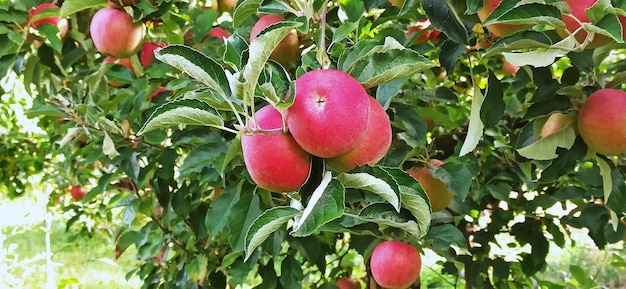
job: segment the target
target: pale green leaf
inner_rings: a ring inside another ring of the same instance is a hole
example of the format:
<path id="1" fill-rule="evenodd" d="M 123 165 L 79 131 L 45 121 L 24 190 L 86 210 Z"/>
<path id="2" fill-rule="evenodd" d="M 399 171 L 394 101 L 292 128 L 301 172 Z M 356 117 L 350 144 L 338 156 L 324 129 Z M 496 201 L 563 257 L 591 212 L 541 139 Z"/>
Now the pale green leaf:
<path id="1" fill-rule="evenodd" d="M 231 96 L 230 85 L 223 67 L 214 60 L 205 55 L 201 52 L 187 46 L 181 45 L 170 45 L 155 51 L 155 57 L 159 60 L 184 72 L 217 92 L 221 95 L 226 98 Z"/>
<path id="2" fill-rule="evenodd" d="M 257 217 L 248 229 L 246 234 L 245 243 L 245 260 L 247 260 L 255 249 L 259 246 L 274 232 L 300 212 L 292 207 L 275 207 L 267 210 Z"/>
<path id="3" fill-rule="evenodd" d="M 469 124 L 468 132 L 465 140 L 461 148 L 460 152 L 460 156 L 463 156 L 471 152 L 475 149 L 483 135 L 484 131 L 484 125 L 480 117 L 480 113 L 482 105 L 484 100 L 484 96 L 480 90 L 476 85 L 473 90 L 474 92 L 474 96 L 472 101 Z"/>
<path id="4" fill-rule="evenodd" d="M 392 205 L 396 211 L 400 211 L 400 199 L 398 195 L 388 183 L 367 173 L 343 173 L 337 176 L 337 180 L 339 180 L 345 188 L 349 188 L 362 189 L 378 195 L 384 199 Z"/>
<path id="5" fill-rule="evenodd" d="M 572 51 L 578 44 L 576 40 L 573 36 L 569 36 L 555 44 L 546 48 L 540 48 L 525 52 L 503 52 L 502 55 L 511 63 L 518 66 L 530 65 L 536 67 L 543 67 L 551 65 L 559 57 L 561 57 Z"/>
<path id="6" fill-rule="evenodd" d="M 107 4 L 107 0 L 67 0 L 62 3 L 61 9 L 61 17 L 64 18 L 75 13 L 89 8 L 102 6 Z"/>
<path id="7" fill-rule="evenodd" d="M 332 179 L 330 172 L 326 172 L 320 185 L 312 194 L 301 217 L 297 218 L 291 233 L 294 236 L 301 237 L 308 236 L 316 232 L 319 227 L 337 218 L 341 217 L 345 209 L 345 190 L 339 181 Z"/>
<path id="8" fill-rule="evenodd" d="M 114 142 L 108 134 L 109 133 L 104 132 L 104 136 L 103 145 L 102 149 L 104 154 L 108 156 L 111 159 L 113 159 L 121 154 L 116 150 Z"/>
<path id="9" fill-rule="evenodd" d="M 263 1 L 264 0 L 239 0 L 233 12 L 233 26 L 238 27 L 247 19 L 252 16 L 256 14 L 258 9 Z"/>
<path id="10" fill-rule="evenodd" d="M 522 156 L 529 159 L 542 160 L 550 160 L 559 156 L 556 153 L 557 148 L 562 147 L 560 148 L 570 149 L 574 144 L 576 137 L 575 131 L 570 125 L 561 130 L 544 138 L 539 139 L 533 143 L 523 148 L 517 149 L 517 152 Z"/>
<path id="11" fill-rule="evenodd" d="M 184 99 L 168 103 L 161 106 L 154 111 L 143 126 L 136 135 L 140 135 L 155 130 L 168 128 L 172 126 L 185 125 L 190 125 L 207 126 L 219 128 L 223 128 L 223 120 L 216 110 L 204 102 L 193 99 Z"/>
<path id="12" fill-rule="evenodd" d="M 396 213 L 389 204 L 380 203 L 376 203 L 363 208 L 356 217 L 363 221 L 376 223 L 383 229 L 386 227 L 392 227 L 401 229 L 419 239 L 427 233 L 419 227 L 416 221 L 402 214 Z"/>
<path id="13" fill-rule="evenodd" d="M 607 162 L 603 158 L 596 155 L 595 159 L 597 163 L 600 170 L 600 174 L 602 178 L 602 181 L 604 200 L 608 200 L 611 195 L 613 188 L 613 182 L 611 172 L 611 168 Z M 616 230 L 619 222 L 619 218 L 614 218 L 612 216 L 610 220 L 614 230 Z M 615 214 L 615 212 L 611 211 L 612 214 Z"/>

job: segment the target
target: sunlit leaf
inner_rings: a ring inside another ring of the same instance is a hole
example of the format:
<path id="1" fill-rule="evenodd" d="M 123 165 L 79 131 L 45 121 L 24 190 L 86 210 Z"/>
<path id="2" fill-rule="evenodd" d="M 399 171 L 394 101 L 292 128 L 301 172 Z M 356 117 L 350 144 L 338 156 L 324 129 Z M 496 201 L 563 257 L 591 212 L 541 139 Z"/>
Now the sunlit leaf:
<path id="1" fill-rule="evenodd" d="M 207 126 L 220 128 L 224 125 L 223 120 L 215 109 L 200 100 L 188 99 L 184 99 L 168 103 L 161 106 L 154 111 L 143 126 L 138 132 L 137 135 L 141 135 L 154 130 L 168 128 L 172 126 L 185 125 L 190 125 Z"/>
<path id="2" fill-rule="evenodd" d="M 292 207 L 275 207 L 267 210 L 257 217 L 248 229 L 245 240 L 245 261 L 249 258 L 252 252 L 259 246 L 274 232 L 300 212 Z"/>

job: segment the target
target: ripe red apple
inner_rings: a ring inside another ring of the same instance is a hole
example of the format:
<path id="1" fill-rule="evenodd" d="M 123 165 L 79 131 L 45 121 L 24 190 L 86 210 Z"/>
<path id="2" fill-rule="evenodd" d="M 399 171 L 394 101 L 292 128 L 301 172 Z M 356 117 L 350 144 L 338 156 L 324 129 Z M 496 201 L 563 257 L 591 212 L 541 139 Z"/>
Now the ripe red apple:
<path id="1" fill-rule="evenodd" d="M 144 43 L 141 49 L 140 55 L 140 59 L 142 64 L 144 68 L 148 68 L 151 64 L 154 59 L 154 51 L 159 48 L 161 48 L 167 46 L 167 44 L 166 43 L 158 42 L 146 42 L 148 43 Z"/>
<path id="2" fill-rule="evenodd" d="M 213 27 L 207 35 L 208 37 L 221 38 L 227 38 L 230 36 L 228 32 L 223 28 L 219 27 Z"/>
<path id="3" fill-rule="evenodd" d="M 590 21 L 586 14 L 586 10 L 597 2 L 597 0 L 564 0 L 570 6 L 570 15 L 563 14 L 562 17 L 568 31 L 572 33 L 581 27 L 578 21 L 585 23 L 589 23 Z M 596 48 L 607 44 L 612 41 L 609 37 L 595 33 L 593 40 L 585 48 L 587 49 Z M 587 31 L 581 29 L 575 36 L 576 40 L 581 44 L 587 36 Z M 557 29 L 557 33 L 564 38 L 568 36 L 568 32 L 561 29 Z M 577 21 L 571 17 L 572 16 L 579 20 Z"/>
<path id="4" fill-rule="evenodd" d="M 104 8 L 97 11 L 91 20 L 90 29 L 90 34 L 96 48 L 100 53 L 120 58 L 124 58 L 129 57 L 136 53 L 141 49 L 145 33 L 145 25 L 141 22 L 134 23 L 130 15 L 121 9 L 109 8 Z"/>
<path id="5" fill-rule="evenodd" d="M 569 126 L 573 126 L 574 130 L 577 132 L 576 124 L 577 120 L 575 113 L 569 113 L 565 114 L 563 113 L 557 112 L 552 114 L 551 114 L 543 126 L 541 130 L 541 137 L 544 138 L 555 133 L 560 131 Z"/>
<path id="6" fill-rule="evenodd" d="M 598 153 L 606 155 L 620 155 L 626 153 L 626 92 L 618 89 L 602 89 L 593 93 L 581 106 L 578 116 L 578 131 L 589 148 Z"/>
<path id="7" fill-rule="evenodd" d="M 87 190 L 81 186 L 79 185 L 75 185 L 71 187 L 70 192 L 71 195 L 73 199 L 79 201 L 83 199 L 87 193 Z"/>
<path id="8" fill-rule="evenodd" d="M 519 31 L 526 29 L 530 27 L 529 25 L 523 25 L 501 24 L 492 24 L 485 27 L 490 31 L 498 36 L 503 37 L 507 36 Z M 477 14 L 482 23 L 484 22 L 494 9 L 500 4 L 502 0 L 484 0 L 482 9 L 477 12 Z"/>
<path id="9" fill-rule="evenodd" d="M 300 57 L 299 40 L 297 32 L 294 28 L 276 47 L 270 56 L 270 58 L 282 64 L 298 61 Z M 260 17 L 251 30 L 250 39 L 251 44 L 261 31 L 271 25 L 285 20 L 282 15 L 270 14 Z"/>
<path id="10" fill-rule="evenodd" d="M 376 246 L 372 254 L 370 261 L 370 267 L 372 275 L 377 284 L 384 288 L 393 289 L 403 289 L 407 288 L 417 281 L 419 277 L 421 268 L 421 259 L 419 251 L 413 245 L 398 241 L 385 241 Z"/>
<path id="11" fill-rule="evenodd" d="M 361 288 L 360 283 L 356 280 L 349 278 L 341 278 L 337 280 L 335 285 L 340 289 L 359 289 Z"/>
<path id="12" fill-rule="evenodd" d="M 392 139 L 392 131 L 389 118 L 381 104 L 375 98 L 369 97 L 369 117 L 368 124 L 365 130 L 365 135 L 362 141 L 354 149 L 347 153 L 334 158 L 327 159 L 326 164 L 332 169 L 339 172 L 346 172 L 358 166 L 369 165 L 374 165 L 382 159 L 390 148 Z"/>
<path id="13" fill-rule="evenodd" d="M 245 133 L 242 137 L 242 147 L 245 165 L 254 182 L 260 187 L 273 192 L 288 192 L 297 191 L 306 181 L 309 175 L 312 157 L 298 145 L 291 135 L 282 131 L 283 121 L 280 112 L 270 105 L 262 108 L 256 112 L 256 122 L 259 129 L 266 131 L 270 130 L 273 132 L 257 132 Z M 255 130 L 254 124 L 250 121 L 247 128 Z"/>
<path id="14" fill-rule="evenodd" d="M 440 180 L 432 176 L 429 172 L 429 167 L 424 167 L 414 166 L 407 170 L 406 172 L 419 182 L 430 200 L 432 209 L 433 212 L 442 211 L 449 205 L 453 198 L 453 194 L 449 192 L 445 184 Z M 430 164 L 438 167 L 444 164 L 442 161 L 435 159 L 430 159 Z"/>
<path id="15" fill-rule="evenodd" d="M 53 17 L 48 17 L 34 21 L 30 22 L 31 27 L 37 29 L 41 25 L 45 23 L 50 24 L 56 26 L 59 30 L 60 34 L 60 38 L 62 38 L 67 34 L 69 26 L 68 20 L 59 16 L 51 16 Z M 46 9 L 56 9 L 60 8 L 57 5 L 49 3 L 44 3 L 34 8 L 29 11 L 29 19 L 33 19 L 32 18 Z"/>
<path id="16" fill-rule="evenodd" d="M 359 82 L 347 73 L 331 69 L 315 70 L 307 72 L 298 78 L 295 83 L 295 99 L 292 106 L 287 109 L 287 123 L 289 130 L 300 146 L 313 155 L 323 158 L 333 158 L 349 152 L 357 147 L 364 137 L 369 117 L 369 96 Z"/>

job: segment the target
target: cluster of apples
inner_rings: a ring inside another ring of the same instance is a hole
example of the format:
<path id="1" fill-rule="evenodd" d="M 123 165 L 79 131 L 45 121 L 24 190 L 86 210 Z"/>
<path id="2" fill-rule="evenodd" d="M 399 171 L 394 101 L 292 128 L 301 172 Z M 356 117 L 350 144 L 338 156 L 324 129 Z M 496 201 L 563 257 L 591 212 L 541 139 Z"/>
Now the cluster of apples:
<path id="1" fill-rule="evenodd" d="M 583 43 L 587 37 L 587 32 L 583 29 L 578 30 L 582 23 L 589 23 L 591 22 L 586 13 L 587 9 L 596 4 L 597 0 L 563 0 L 570 7 L 570 14 L 563 14 L 562 18 L 567 30 L 557 29 L 557 33 L 562 37 L 566 37 L 575 32 L 574 36 L 579 43 Z M 519 31 L 527 29 L 531 26 L 527 25 L 493 24 L 485 26 L 489 31 L 501 37 L 507 36 Z M 480 20 L 484 22 L 494 9 L 499 5 L 502 0 L 484 0 L 482 9 L 477 13 Z M 613 41 L 607 36 L 596 34 L 591 42 L 584 48 L 591 49 L 603 46 Z M 617 16 L 623 27 L 626 27 L 626 16 Z M 625 32 L 622 33 L 626 36 Z"/>
<path id="2" fill-rule="evenodd" d="M 290 192 L 298 190 L 308 179 L 313 155 L 325 159 L 327 165 L 332 169 L 339 172 L 346 172 L 358 166 L 373 165 L 382 159 L 391 145 L 392 132 L 389 118 L 381 104 L 368 94 L 358 81 L 345 72 L 329 69 L 308 71 L 295 81 L 295 98 L 292 105 L 284 111 L 280 111 L 270 105 L 260 108 L 248 124 L 242 139 L 242 149 L 246 166 L 253 180 L 259 187 L 275 192 Z"/>

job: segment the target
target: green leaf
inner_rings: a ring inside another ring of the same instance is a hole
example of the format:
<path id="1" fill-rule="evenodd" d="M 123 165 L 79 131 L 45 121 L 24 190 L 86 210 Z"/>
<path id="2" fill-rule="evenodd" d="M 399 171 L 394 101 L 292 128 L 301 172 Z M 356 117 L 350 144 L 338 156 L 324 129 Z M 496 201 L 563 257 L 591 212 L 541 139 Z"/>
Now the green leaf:
<path id="1" fill-rule="evenodd" d="M 248 229 L 246 234 L 244 246 L 245 248 L 245 260 L 247 260 L 255 249 L 263 243 L 271 234 L 277 230 L 284 224 L 290 220 L 300 212 L 292 207 L 275 207 L 267 210 L 257 217 Z"/>
<path id="2" fill-rule="evenodd" d="M 449 1 L 431 0 L 421 0 L 421 5 L 432 24 L 435 28 L 441 31 L 451 39 L 458 43 L 469 44 L 468 36 L 468 32 L 463 23 L 451 5 Z"/>
<path id="3" fill-rule="evenodd" d="M 398 41 L 391 37 L 387 37 L 384 44 L 375 47 L 365 55 L 352 63 L 348 73 L 354 77 L 366 88 L 371 88 L 390 81 L 412 75 L 419 72 L 436 66 L 433 62 L 427 59 L 414 50 L 408 49 L 401 45 Z"/>
<path id="4" fill-rule="evenodd" d="M 520 1 L 505 1 L 500 5 L 498 5 L 483 23 L 483 25 L 498 24 L 526 25 L 530 24 L 537 25 L 546 25 L 559 28 L 565 28 L 565 25 L 561 19 L 561 12 L 556 6 L 537 3 L 524 3 Z"/>
<path id="5" fill-rule="evenodd" d="M 251 191 L 243 191 L 240 198 L 231 210 L 230 216 L 228 217 L 227 226 L 229 229 L 230 236 L 229 241 L 231 247 L 234 252 L 240 252 L 244 250 L 244 243 L 248 229 L 257 217 L 262 213 L 259 208 L 259 196 Z M 253 188 L 249 187 L 247 188 L 251 189 Z"/>
<path id="6" fill-rule="evenodd" d="M 331 172 L 326 172 L 320 185 L 316 188 L 308 202 L 307 206 L 300 217 L 296 219 L 291 235 L 298 237 L 304 237 L 315 233 L 318 228 L 331 221 L 340 217 L 343 213 L 345 209 L 345 190 L 340 182 L 332 177 Z"/>
<path id="7" fill-rule="evenodd" d="M 435 226 L 430 228 L 427 235 L 425 237 L 426 240 L 431 242 L 434 247 L 439 250 L 445 252 L 454 244 L 458 246 L 462 250 L 467 253 L 468 245 L 462 233 L 458 228 L 453 225 L 449 224 L 442 224 L 444 225 Z"/>
<path id="8" fill-rule="evenodd" d="M 429 171 L 432 176 L 442 181 L 450 192 L 460 197 L 460 199 L 465 199 L 469 191 L 471 185 L 471 181 L 473 176 L 471 172 L 467 166 L 461 163 L 446 163 L 439 167 L 432 165 L 429 166 Z"/>
<path id="9" fill-rule="evenodd" d="M 204 102 L 192 99 L 183 99 L 164 104 L 156 109 L 150 116 L 142 128 L 138 131 L 137 135 L 141 135 L 154 130 L 167 128 L 172 126 L 183 125 L 192 125 L 216 127 L 217 128 L 222 128 L 224 124 L 223 120 L 216 110 Z"/>
<path id="10" fill-rule="evenodd" d="M 290 288 L 297 289 L 302 288 L 302 284 L 304 279 L 304 274 L 301 265 L 301 263 L 294 258 L 294 255 L 290 254 L 282 261 L 281 266 L 281 275 L 279 279 L 281 284 L 282 284 L 282 288 Z"/>
<path id="11" fill-rule="evenodd" d="M 479 88 L 475 84 L 474 91 L 474 95 L 472 100 L 470 116 L 468 132 L 465 140 L 461 148 L 460 152 L 460 156 L 463 156 L 473 151 L 477 146 L 484 133 L 484 125 L 480 117 L 480 113 L 482 105 L 484 101 L 484 97 L 482 93 Z"/>
<path id="12" fill-rule="evenodd" d="M 238 27 L 248 18 L 256 14 L 258 9 L 263 1 L 264 0 L 239 0 L 233 12 L 233 26 Z"/>
<path id="13" fill-rule="evenodd" d="M 60 15 L 63 19 L 64 18 L 75 13 L 89 8 L 102 6 L 107 4 L 107 0 L 67 0 L 62 3 Z"/>
<path id="14" fill-rule="evenodd" d="M 544 138 L 540 138 L 528 146 L 518 149 L 517 152 L 522 156 L 529 159 L 542 160 L 549 160 L 557 158 L 556 150 L 560 147 L 566 149 L 570 149 L 574 144 L 576 137 L 575 131 L 570 125 L 561 130 Z"/>
<path id="15" fill-rule="evenodd" d="M 504 114 L 505 105 L 503 97 L 503 88 L 499 80 L 492 71 L 489 71 L 488 84 L 487 89 L 485 93 L 485 99 L 481 108 L 481 119 L 486 127 L 489 128 L 496 126 L 503 118 Z"/>
<path id="16" fill-rule="evenodd" d="M 380 196 L 392 205 L 396 211 L 400 212 L 400 204 L 399 191 L 393 189 L 392 186 L 383 180 L 367 173 L 343 173 L 337 176 L 337 178 L 345 188 L 362 189 L 371 192 Z"/>
<path id="17" fill-rule="evenodd" d="M 208 210 L 205 219 L 205 224 L 210 235 L 217 236 L 222 230 L 226 224 L 229 219 L 232 209 L 239 200 L 240 196 L 240 193 L 235 191 L 234 187 L 226 187 L 220 197 L 216 199 Z"/>
<path id="18" fill-rule="evenodd" d="M 575 48 L 578 44 L 574 36 L 571 35 L 558 42 L 553 45 L 541 48 L 539 48 L 525 52 L 502 52 L 502 55 L 511 63 L 517 66 L 521 66 L 530 65 L 536 67 L 545 67 L 550 65 L 555 62 L 557 58 L 567 54 Z"/>
<path id="19" fill-rule="evenodd" d="M 419 239 L 427 232 L 422 230 L 415 220 L 403 213 L 396 213 L 391 205 L 384 203 L 376 203 L 366 207 L 361 210 L 356 218 L 363 221 L 376 223 L 383 229 L 386 227 L 392 227 L 401 229 Z"/>
<path id="20" fill-rule="evenodd" d="M 244 95 L 250 96 L 254 93 L 256 85 L 265 65 L 268 60 L 270 55 L 275 48 L 288 34 L 291 30 L 301 25 L 301 23 L 297 22 L 285 21 L 273 24 L 263 30 L 251 43 L 249 49 L 249 60 L 245 67 L 244 66 L 243 74 L 245 82 L 244 86 Z M 244 102 L 248 102 L 244 97 Z"/>
<path id="21" fill-rule="evenodd" d="M 199 51 L 187 46 L 181 45 L 170 45 L 155 51 L 155 58 L 184 72 L 217 92 L 225 98 L 231 97 L 230 85 L 223 68 L 214 60 L 208 57 Z"/>
<path id="22" fill-rule="evenodd" d="M 57 26 L 45 23 L 44 23 L 37 28 L 40 33 L 45 36 L 45 39 L 56 52 L 61 53 L 63 44 L 61 38 L 60 39 L 59 29 Z"/>
<path id="23" fill-rule="evenodd" d="M 209 261 L 205 255 L 197 254 L 192 261 L 188 262 L 185 266 L 185 271 L 189 276 L 189 278 L 195 281 L 203 280 L 207 276 L 208 270 L 207 266 Z"/>

